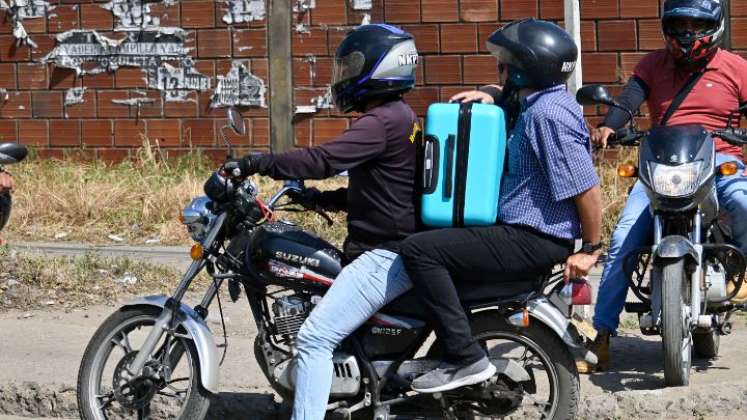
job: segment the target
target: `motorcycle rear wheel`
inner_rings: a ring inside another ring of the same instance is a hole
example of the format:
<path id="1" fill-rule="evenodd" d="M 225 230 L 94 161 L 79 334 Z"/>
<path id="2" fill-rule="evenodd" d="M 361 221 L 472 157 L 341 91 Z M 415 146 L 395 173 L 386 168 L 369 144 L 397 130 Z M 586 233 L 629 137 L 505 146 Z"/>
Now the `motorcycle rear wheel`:
<path id="1" fill-rule="evenodd" d="M 690 299 L 689 283 L 686 278 L 684 258 L 670 261 L 665 261 L 662 270 L 662 291 L 661 295 L 662 303 L 662 341 L 664 360 L 664 373 L 666 386 L 688 386 L 691 366 L 692 338 L 690 327 L 689 307 Z"/>
<path id="2" fill-rule="evenodd" d="M 483 346 L 492 339 L 506 339 L 524 344 L 529 352 L 533 353 L 537 360 L 543 364 L 547 370 L 551 399 L 548 403 L 539 403 L 546 406 L 543 413 L 526 413 L 514 412 L 510 414 L 511 418 L 534 418 L 531 414 L 539 414 L 540 419 L 555 420 L 572 419 L 576 417 L 580 395 L 579 379 L 574 358 L 567 346 L 555 333 L 543 324 L 533 320 L 528 328 L 518 328 L 508 323 L 506 319 L 491 311 L 476 313 L 470 321 L 472 333 Z M 437 339 L 431 347 L 427 357 L 432 358 L 440 358 L 442 354 L 441 343 Z M 502 418 L 502 416 L 481 415 L 476 413 L 458 417 L 465 420 L 476 420 Z M 525 392 L 525 396 L 531 398 L 530 394 Z"/>
<path id="3" fill-rule="evenodd" d="M 118 383 L 117 379 L 105 378 L 112 369 L 107 362 L 116 356 L 112 353 L 117 347 L 125 354 L 119 361 L 114 371 L 115 377 L 118 371 L 123 372 L 119 366 L 126 366 L 125 359 L 138 351 L 133 348 L 129 335 L 143 328 L 152 327 L 161 312 L 160 308 L 144 306 L 120 308 L 100 326 L 87 346 L 79 369 L 77 393 L 80 414 L 82 420 L 106 420 L 112 417 L 119 418 L 153 419 L 158 418 L 175 418 L 179 420 L 204 420 L 210 405 L 211 394 L 203 388 L 200 382 L 199 356 L 193 343 L 188 339 L 173 337 L 169 356 L 183 352 L 182 361 L 172 361 L 172 374 L 186 370 L 190 373 L 188 377 L 175 379 L 169 374 L 169 381 L 159 385 L 149 385 L 130 386 L 132 405 L 143 406 L 138 408 L 128 407 L 121 402 L 129 398 L 121 391 L 116 391 L 113 384 Z M 175 400 L 181 402 L 177 407 L 170 403 Z M 178 388 L 185 385 L 189 386 L 185 391 Z M 156 404 L 151 405 L 155 398 L 159 400 Z"/>

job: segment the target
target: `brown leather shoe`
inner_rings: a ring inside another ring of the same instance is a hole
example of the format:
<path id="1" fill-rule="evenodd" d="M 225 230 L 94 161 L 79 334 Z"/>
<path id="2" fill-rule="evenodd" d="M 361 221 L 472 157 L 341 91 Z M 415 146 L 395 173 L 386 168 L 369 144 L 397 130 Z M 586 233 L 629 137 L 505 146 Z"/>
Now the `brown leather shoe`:
<path id="1" fill-rule="evenodd" d="M 598 359 L 598 363 L 595 365 L 590 364 L 584 360 L 577 360 L 576 363 L 577 369 L 579 374 L 590 374 L 596 371 L 607 371 L 609 368 L 609 344 L 610 332 L 605 330 L 599 330 L 595 339 L 588 345 L 588 349 L 596 355 Z"/>

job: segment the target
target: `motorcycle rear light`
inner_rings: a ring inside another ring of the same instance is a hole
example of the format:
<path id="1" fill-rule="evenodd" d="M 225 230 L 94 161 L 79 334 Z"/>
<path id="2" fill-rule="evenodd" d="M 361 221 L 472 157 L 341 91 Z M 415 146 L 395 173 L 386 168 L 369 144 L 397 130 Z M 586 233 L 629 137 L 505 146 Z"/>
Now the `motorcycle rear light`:
<path id="1" fill-rule="evenodd" d="M 592 286 L 584 279 L 575 279 L 570 282 L 562 289 L 560 294 L 564 302 L 569 305 L 578 305 L 580 306 L 592 304 Z"/>

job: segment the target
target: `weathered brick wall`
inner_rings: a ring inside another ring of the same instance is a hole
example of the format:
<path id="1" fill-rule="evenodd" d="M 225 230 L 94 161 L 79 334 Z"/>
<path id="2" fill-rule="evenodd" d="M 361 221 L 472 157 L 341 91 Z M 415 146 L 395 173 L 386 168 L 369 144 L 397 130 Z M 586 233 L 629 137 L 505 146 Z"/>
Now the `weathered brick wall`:
<path id="1" fill-rule="evenodd" d="M 115 37 L 116 20 L 102 1 L 60 0 L 48 2 L 57 7 L 45 18 L 24 20 L 22 24 L 37 47 L 17 46 L 9 17 L 0 15 L 0 88 L 7 89 L 7 100 L 0 110 L 0 140 L 18 139 L 37 148 L 42 156 L 62 156 L 66 150 L 113 161 L 131 156 L 133 149 L 141 145 L 143 136 L 160 145 L 172 156 L 195 146 L 218 158 L 224 155 L 218 135 L 224 116 L 223 109 L 210 109 L 209 104 L 218 76 L 229 72 L 233 60 L 240 60 L 246 68 L 269 84 L 266 20 L 230 25 L 223 23 L 224 1 L 185 0 L 175 4 L 151 3 L 152 15 L 160 17 L 160 26 L 175 26 L 190 31 L 186 43 L 198 71 L 212 79 L 211 90 L 189 93 L 187 102 L 165 102 L 160 91 L 147 88 L 143 69 L 122 67 L 113 72 L 77 77 L 76 71 L 38 62 L 55 47 L 55 35 L 71 29 L 93 29 L 104 35 Z M 361 23 L 368 14 L 371 22 L 386 22 L 398 25 L 413 33 L 422 58 L 418 73 L 418 87 L 406 98 L 421 116 L 431 102 L 445 100 L 460 90 L 496 81 L 496 63 L 485 49 L 485 38 L 503 22 L 530 16 L 559 21 L 563 18 L 563 0 L 373 0 L 371 10 L 353 10 L 353 0 L 316 0 L 315 8 L 293 15 L 296 29 L 292 32 L 294 101 L 297 106 L 310 105 L 313 99 L 324 96 L 331 76 L 331 56 L 348 29 Z M 584 83 L 598 82 L 618 87 L 626 80 L 635 64 L 646 52 L 661 47 L 658 2 L 649 0 L 581 0 Z M 324 107 L 313 114 L 298 114 L 295 119 L 296 145 L 303 146 L 327 142 L 348 125 L 348 118 Z M 246 137 L 233 140 L 245 149 L 269 147 L 269 108 L 249 108 L 244 111 L 249 129 Z M 731 0 L 732 48 L 747 51 L 747 0 Z M 87 87 L 82 103 L 65 106 L 64 95 L 70 87 Z M 139 90 L 153 101 L 136 107 L 113 103 L 115 99 L 140 98 Z M 597 109 L 586 107 L 591 124 L 598 121 Z"/>

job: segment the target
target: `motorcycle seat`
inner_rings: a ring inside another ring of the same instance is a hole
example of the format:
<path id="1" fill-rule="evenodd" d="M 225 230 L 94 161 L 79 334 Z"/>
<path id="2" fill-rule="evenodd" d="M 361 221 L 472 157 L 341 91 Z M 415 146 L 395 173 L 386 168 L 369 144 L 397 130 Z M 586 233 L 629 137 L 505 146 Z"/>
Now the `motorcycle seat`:
<path id="1" fill-rule="evenodd" d="M 483 281 L 467 280 L 457 281 L 456 286 L 460 300 L 465 307 L 484 306 L 490 303 L 504 302 L 516 297 L 523 297 L 532 292 L 538 291 L 550 273 L 543 273 L 542 275 L 527 277 L 522 279 Z M 426 313 L 420 297 L 414 290 L 410 290 L 387 305 L 382 311 L 386 313 L 417 317 L 421 317 Z"/>

